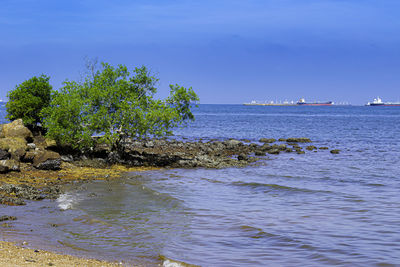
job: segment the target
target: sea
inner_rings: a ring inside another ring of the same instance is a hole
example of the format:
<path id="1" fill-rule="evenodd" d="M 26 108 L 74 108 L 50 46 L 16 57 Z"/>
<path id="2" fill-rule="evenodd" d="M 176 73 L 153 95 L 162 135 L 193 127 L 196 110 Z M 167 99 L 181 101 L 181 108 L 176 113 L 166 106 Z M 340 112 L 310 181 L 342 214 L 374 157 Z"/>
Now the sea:
<path id="1" fill-rule="evenodd" d="M 317 147 L 329 147 L 329 150 L 308 151 L 304 154 L 286 153 L 265 156 L 255 163 L 243 168 L 207 169 L 203 168 L 185 169 L 165 169 L 127 173 L 113 181 L 99 181 L 69 186 L 57 200 L 31 201 L 25 206 L 12 207 L 0 206 L 0 213 L 16 216 L 17 220 L 10 223 L 11 227 L 0 227 L 2 239 L 25 243 L 27 247 L 46 249 L 58 252 L 119 262 L 123 265 L 158 266 L 400 266 L 400 107 L 334 106 L 272 106 L 204 105 L 194 108 L 195 121 L 182 128 L 176 129 L 174 138 L 185 140 L 224 140 L 230 138 L 258 142 L 260 138 L 309 137 Z M 330 149 L 340 149 L 340 154 L 331 154 Z M 2 106 L 2 119 L 6 112 Z"/>

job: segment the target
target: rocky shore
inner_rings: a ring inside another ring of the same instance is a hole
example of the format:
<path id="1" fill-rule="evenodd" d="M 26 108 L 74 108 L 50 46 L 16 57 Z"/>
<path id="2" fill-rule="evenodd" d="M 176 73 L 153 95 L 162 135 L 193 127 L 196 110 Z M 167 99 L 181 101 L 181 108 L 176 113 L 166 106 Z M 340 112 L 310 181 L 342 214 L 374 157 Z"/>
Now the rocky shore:
<path id="1" fill-rule="evenodd" d="M 57 198 L 62 190 L 61 184 L 89 179 L 108 179 L 132 168 L 136 169 L 141 168 L 193 168 L 197 167 L 212 168 L 243 167 L 263 159 L 268 159 L 269 155 L 276 155 L 282 153 L 292 153 L 303 154 L 307 151 L 327 150 L 329 148 L 311 145 L 312 141 L 307 138 L 292 138 L 280 139 L 262 138 L 256 142 L 232 139 L 224 140 L 209 140 L 183 141 L 163 139 L 139 140 L 125 139 L 120 145 L 118 150 L 112 150 L 110 146 L 98 142 L 91 150 L 84 152 L 58 146 L 54 140 L 47 139 L 40 135 L 34 136 L 30 130 L 22 124 L 22 120 L 16 120 L 8 124 L 0 125 L 0 204 L 15 205 L 24 205 L 26 200 L 40 200 L 46 198 Z M 331 154 L 338 154 L 339 150 L 331 150 Z"/>
<path id="2" fill-rule="evenodd" d="M 98 143 L 90 150 L 83 152 L 64 147 L 58 146 L 54 140 L 47 139 L 40 135 L 33 135 L 31 131 L 23 125 L 22 120 L 16 120 L 8 124 L 0 125 L 0 204 L 7 205 L 25 205 L 27 201 L 36 201 L 44 199 L 56 199 L 62 193 L 64 184 L 91 181 L 89 180 L 110 179 L 118 177 L 124 172 L 145 170 L 157 168 L 213 168 L 244 167 L 275 155 L 282 153 L 291 153 L 302 154 L 330 149 L 326 147 L 317 147 L 313 145 L 311 140 L 307 138 L 292 138 L 280 139 L 262 138 L 256 141 L 230 139 L 224 140 L 209 140 L 181 141 L 170 139 L 137 140 L 125 139 L 116 151 L 106 144 Z M 0 219 L 3 225 L 9 227 L 16 218 L 7 214 L 0 214 Z M 339 150 L 331 150 L 331 154 L 338 154 Z"/>

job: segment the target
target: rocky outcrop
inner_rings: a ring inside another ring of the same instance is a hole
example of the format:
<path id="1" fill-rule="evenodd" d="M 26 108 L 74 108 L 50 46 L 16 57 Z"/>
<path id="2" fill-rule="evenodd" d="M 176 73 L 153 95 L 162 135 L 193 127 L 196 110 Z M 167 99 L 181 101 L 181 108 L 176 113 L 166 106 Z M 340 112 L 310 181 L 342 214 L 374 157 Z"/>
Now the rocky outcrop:
<path id="1" fill-rule="evenodd" d="M 0 125 L 0 173 L 5 173 L 11 171 L 20 171 L 20 162 L 31 163 L 35 168 L 45 170 L 56 170 L 60 169 L 61 161 L 61 157 L 57 152 L 49 151 L 49 149 L 56 149 L 58 144 L 53 140 L 47 139 L 42 136 L 33 136 L 32 132 L 26 127 L 23 124 L 22 120 L 19 119 L 7 124 Z"/>

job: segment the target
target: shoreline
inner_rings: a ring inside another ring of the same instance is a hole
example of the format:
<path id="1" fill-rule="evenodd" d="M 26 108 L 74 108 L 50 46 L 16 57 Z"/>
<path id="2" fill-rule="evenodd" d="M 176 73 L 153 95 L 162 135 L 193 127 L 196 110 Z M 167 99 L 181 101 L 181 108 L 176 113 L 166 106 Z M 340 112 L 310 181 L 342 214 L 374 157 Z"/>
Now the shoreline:
<path id="1" fill-rule="evenodd" d="M 157 168 L 143 167 L 129 167 L 118 165 L 113 165 L 106 168 L 82 167 L 67 163 L 62 163 L 62 169 L 58 171 L 40 170 L 29 169 L 22 165 L 21 172 L 4 174 L 0 174 L 0 184 L 6 184 L 26 186 L 31 186 L 38 189 L 48 186 L 62 186 L 73 183 L 118 179 L 126 172 L 153 170 Z M 23 266 L 27 265 L 32 266 L 128 266 L 121 262 L 117 262 L 102 260 L 82 255 L 77 256 L 68 254 L 62 254 L 56 249 L 29 248 L 29 244 L 24 241 L 19 245 L 20 241 L 9 239 L 2 234 L 0 241 L 0 266 Z M 7 227 L 12 227 L 12 221 L 19 218 L 15 218 L 11 217 L 0 222 L 0 233 L 3 233 L 2 228 Z M 1 214 L 1 216 L 7 216 L 7 214 Z M 27 240 L 29 242 L 29 235 Z"/>

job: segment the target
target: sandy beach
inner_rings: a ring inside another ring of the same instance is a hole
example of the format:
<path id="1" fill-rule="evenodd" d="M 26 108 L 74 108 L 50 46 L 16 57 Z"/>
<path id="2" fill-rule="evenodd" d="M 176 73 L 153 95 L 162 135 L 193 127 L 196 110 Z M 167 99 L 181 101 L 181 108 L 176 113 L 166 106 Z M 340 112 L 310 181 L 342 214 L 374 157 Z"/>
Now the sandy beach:
<path id="1" fill-rule="evenodd" d="M 25 248 L 10 242 L 0 241 L 0 266 L 121 266 L 122 264 L 118 263 L 114 263 L 102 261 L 94 259 L 88 259 L 80 258 L 68 255 L 62 255 L 46 251 Z"/>

